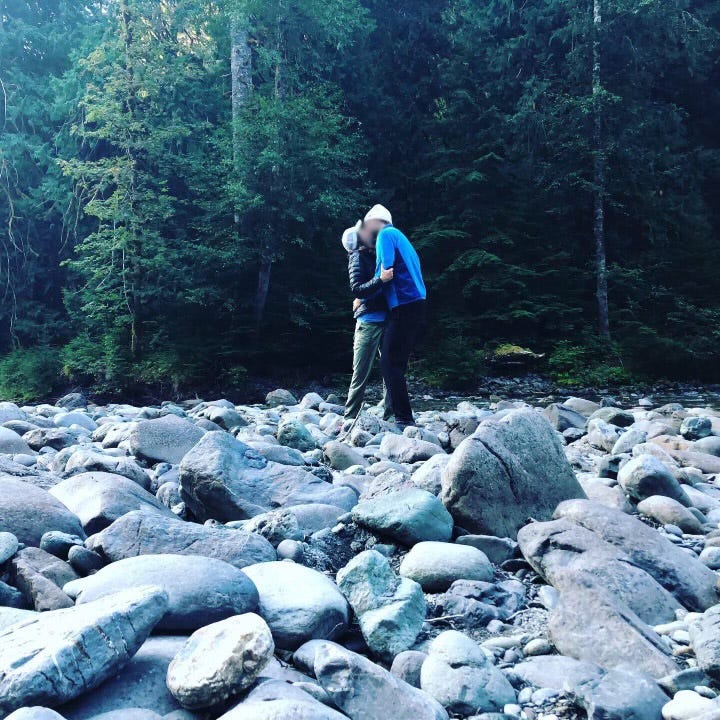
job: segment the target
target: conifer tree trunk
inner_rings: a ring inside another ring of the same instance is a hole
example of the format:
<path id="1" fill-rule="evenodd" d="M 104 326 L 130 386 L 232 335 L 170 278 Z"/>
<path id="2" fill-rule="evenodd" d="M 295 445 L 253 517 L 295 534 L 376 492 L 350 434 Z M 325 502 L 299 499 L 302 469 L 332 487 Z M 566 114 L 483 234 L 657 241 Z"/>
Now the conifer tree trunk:
<path id="1" fill-rule="evenodd" d="M 592 81 L 593 103 L 594 186 L 594 215 L 593 230 L 595 245 L 596 294 L 598 307 L 598 329 L 601 337 L 610 340 L 608 300 L 605 226 L 604 209 L 606 188 L 605 167 L 605 156 L 602 137 L 601 60 L 600 35 L 602 24 L 602 15 L 601 0 L 593 0 L 593 39 L 592 46 L 593 54 Z"/>
<path id="2" fill-rule="evenodd" d="M 255 321 L 257 330 L 261 327 L 269 292 L 272 268 L 274 260 L 274 237 L 270 229 L 266 239 L 261 240 L 257 288 L 255 302 Z M 282 17 L 278 17 L 276 33 L 276 60 L 275 65 L 274 88 L 275 101 L 279 104 L 283 101 L 285 95 L 283 65 L 284 61 L 284 40 L 282 22 Z M 279 170 L 274 173 L 272 193 L 273 197 L 279 197 L 281 180 Z M 278 128 L 278 143 L 280 143 L 280 128 Z"/>
<path id="3" fill-rule="evenodd" d="M 237 173 L 241 160 L 239 156 L 238 125 L 240 114 L 248 100 L 252 87 L 252 58 L 246 19 L 241 17 L 236 11 L 231 15 L 230 30 L 231 96 L 233 133 L 233 167 Z M 239 224 L 239 214 L 236 209 L 234 216 L 235 224 Z"/>

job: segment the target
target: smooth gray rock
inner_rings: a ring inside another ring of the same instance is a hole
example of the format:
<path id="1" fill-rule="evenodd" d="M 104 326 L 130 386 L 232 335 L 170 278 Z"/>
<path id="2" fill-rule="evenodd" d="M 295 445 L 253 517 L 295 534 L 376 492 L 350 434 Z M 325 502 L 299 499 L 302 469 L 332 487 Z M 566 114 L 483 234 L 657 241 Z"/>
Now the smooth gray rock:
<path id="1" fill-rule="evenodd" d="M 449 711 L 466 715 L 477 712 L 502 710 L 505 705 L 516 701 L 516 694 L 506 677 L 493 663 L 481 648 L 468 636 L 454 630 L 448 630 L 435 637 L 427 649 L 428 656 L 422 665 L 420 673 L 420 688 L 435 698 Z"/>
<path id="2" fill-rule="evenodd" d="M 575 688 L 573 694 L 585 709 L 589 720 L 608 720 L 614 718 L 625 720 L 658 720 L 662 715 L 663 706 L 670 700 L 660 688 L 652 676 L 626 668 L 613 669 L 599 678 L 593 678 Z"/>
<path id="3" fill-rule="evenodd" d="M 638 511 L 662 524 L 672 524 L 678 526 L 685 533 L 702 535 L 703 531 L 702 524 L 695 515 L 678 501 L 666 496 L 655 495 L 644 499 L 637 506 Z"/>
<path id="4" fill-rule="evenodd" d="M 70 410 L 86 408 L 88 401 L 84 394 L 77 392 L 73 392 L 65 395 L 58 399 L 55 406 Z"/>
<path id="5" fill-rule="evenodd" d="M 65 718 L 53 710 L 38 706 L 33 707 L 27 707 L 19 709 L 7 716 L 5 720 L 65 720 Z"/>
<path id="6" fill-rule="evenodd" d="M 79 577 L 70 565 L 38 548 L 28 547 L 18 552 L 11 562 L 11 572 L 14 584 L 22 593 L 27 603 L 39 611 L 53 610 L 73 606 L 72 600 L 60 589 L 63 585 Z"/>
<path id="7" fill-rule="evenodd" d="M 34 611 L 13 607 L 4 607 L 0 606 L 0 633 L 4 631 L 16 623 L 30 619 L 38 615 L 38 613 Z"/>
<path id="8" fill-rule="evenodd" d="M 298 402 L 294 395 L 289 391 L 284 389 L 277 389 L 268 393 L 266 397 L 266 404 L 273 408 L 281 405 L 290 406 L 298 405 Z"/>
<path id="9" fill-rule="evenodd" d="M 418 468 L 414 471 L 411 477 L 412 484 L 420 489 L 425 490 L 437 496 L 440 493 L 442 485 L 442 473 L 450 460 L 451 456 L 446 454 L 436 454 L 426 461 Z"/>
<path id="10" fill-rule="evenodd" d="M 283 418 L 279 424 L 277 434 L 277 439 L 280 444 L 294 449 L 301 452 L 305 452 L 316 448 L 316 443 L 312 435 L 302 422 L 297 418 L 293 417 Z"/>
<path id="11" fill-rule="evenodd" d="M 38 451 L 46 447 L 50 447 L 56 450 L 60 450 L 73 445 L 77 443 L 77 436 L 72 432 L 64 428 L 50 427 L 52 428 L 37 428 L 29 431 L 23 434 L 23 439 L 32 450 Z"/>
<path id="12" fill-rule="evenodd" d="M 375 550 L 369 550 L 359 554 L 337 573 L 336 583 L 357 616 L 363 636 L 369 648 L 377 655 L 387 660 L 412 646 L 420 632 L 426 615 L 426 600 L 421 586 L 410 579 L 398 577 L 393 571 L 387 558 Z"/>
<path id="13" fill-rule="evenodd" d="M 125 559 L 112 563 L 93 575 L 68 583 L 63 589 L 80 604 L 85 604 L 112 594 L 124 588 L 152 585 L 159 586 L 167 593 L 168 599 L 167 611 L 158 625 L 158 629 L 178 631 L 192 630 L 236 614 L 255 611 L 258 601 L 258 595 L 254 585 L 243 572 L 225 562 L 211 558 L 196 556 L 166 555 L 144 555 Z"/>
<path id="14" fill-rule="evenodd" d="M 203 432 L 192 423 L 186 419 L 170 414 L 159 418 L 150 420 L 143 420 L 137 423 L 130 433 L 129 438 L 130 449 L 135 454 L 152 460 L 178 464 L 184 456 L 203 436 Z"/>
<path id="15" fill-rule="evenodd" d="M 676 500 L 686 507 L 691 505 L 690 500 L 678 482 L 667 467 L 658 458 L 648 454 L 642 454 L 632 458 L 626 463 L 620 467 L 618 474 L 618 482 L 632 498 L 638 501 L 656 495 L 666 496 Z"/>
<path id="16" fill-rule="evenodd" d="M 588 423 L 586 441 L 592 446 L 599 449 L 611 452 L 623 434 L 621 428 L 606 422 L 599 418 L 593 418 Z"/>
<path id="17" fill-rule="evenodd" d="M 76 475 L 61 482 L 50 490 L 51 494 L 77 515 L 87 533 L 99 532 L 110 525 L 113 521 L 129 512 L 136 510 L 152 512 L 169 517 L 173 514 L 154 496 L 142 488 L 135 482 L 123 476 L 102 472 L 91 472 Z"/>
<path id="18" fill-rule="evenodd" d="M 562 432 L 570 428 L 584 430 L 587 424 L 587 418 L 580 413 L 565 405 L 557 403 L 547 406 L 543 412 L 553 427 L 560 432 Z"/>
<path id="19" fill-rule="evenodd" d="M 425 490 L 410 488 L 364 500 L 357 504 L 352 512 L 353 521 L 380 535 L 384 536 L 408 546 L 424 541 L 433 541 L 448 542 L 452 535 L 453 519 L 440 500 Z"/>
<path id="20" fill-rule="evenodd" d="M 716 681 L 720 680 L 720 605 L 715 605 L 707 610 L 689 625 L 690 640 L 699 668 Z"/>
<path id="21" fill-rule="evenodd" d="M 493 568 L 485 554 L 473 547 L 439 542 L 420 542 L 413 547 L 400 564 L 400 575 L 419 582 L 425 592 L 443 592 L 455 581 L 460 579 L 488 581 L 493 578 Z"/>
<path id="22" fill-rule="evenodd" d="M 611 454 L 615 455 L 632 452 L 632 451 L 635 446 L 646 442 L 648 435 L 646 431 L 638 429 L 630 428 L 620 436 L 611 450 Z"/>
<path id="23" fill-rule="evenodd" d="M 79 609 L 73 608 L 40 614 L 11 627 L 0 634 L 0 711 L 7 713 L 27 705 L 40 704 L 55 705 L 74 698 L 110 677 L 117 668 L 129 660 L 140 647 L 167 608 L 167 595 L 156 587 L 143 587 L 120 592 Z"/>
<path id="24" fill-rule="evenodd" d="M 0 453 L 13 455 L 16 454 L 32 454 L 32 450 L 25 440 L 17 433 L 9 428 L 0 426 Z"/>
<path id="25" fill-rule="evenodd" d="M 566 519 L 540 523 L 532 523 L 521 529 L 518 535 L 521 551 L 526 559 L 537 572 L 562 593 L 572 593 L 577 587 L 595 589 L 600 593 L 607 591 L 622 602 L 645 622 L 652 625 L 674 620 L 676 611 L 681 608 L 679 602 L 649 574 L 634 564 L 629 556 L 618 548 L 606 542 L 591 531 Z"/>
<path id="26" fill-rule="evenodd" d="M 85 538 L 85 533 L 79 519 L 61 502 L 48 492 L 36 486 L 13 477 L 0 475 L 0 531 L 12 532 L 22 544 L 38 547 L 43 534 L 53 529 Z"/>
<path id="27" fill-rule="evenodd" d="M 145 490 L 150 490 L 150 476 L 131 458 L 106 455 L 82 446 L 73 452 L 67 459 L 64 468 L 64 475 L 75 475 L 85 472 L 100 472 L 123 476 L 135 482 Z"/>
<path id="28" fill-rule="evenodd" d="M 368 462 L 366 458 L 356 450 L 343 442 L 337 441 L 330 441 L 323 446 L 323 452 L 328 463 L 332 468 L 341 471 L 356 465 L 367 466 Z"/>
<path id="29" fill-rule="evenodd" d="M 140 555 L 170 554 L 175 555 L 196 555 L 215 558 L 240 568 L 256 563 L 275 560 L 277 555 L 271 544 L 263 536 L 217 525 L 211 526 L 182 521 L 173 516 L 133 511 L 122 516 L 101 532 L 87 539 L 87 547 L 99 553 L 112 562 Z"/>
<path id="30" fill-rule="evenodd" d="M 698 440 L 710 436 L 712 432 L 712 420 L 708 417 L 689 416 L 683 419 L 680 428 L 680 433 L 685 439 L 692 440 Z"/>
<path id="31" fill-rule="evenodd" d="M 15 404 L 11 402 L 2 401 L 4 402 L 0 402 L 0 424 L 13 420 L 27 420 L 28 415 Z"/>
<path id="32" fill-rule="evenodd" d="M 4 564 L 8 560 L 13 557 L 18 550 L 19 546 L 18 539 L 13 533 L 7 532 L 0 532 L 0 565 Z"/>
<path id="33" fill-rule="evenodd" d="M 690 610 L 702 611 L 716 604 L 719 600 L 716 588 L 717 576 L 700 562 L 676 546 L 657 532 L 636 518 L 587 500 L 575 500 L 561 503 L 555 511 L 556 517 L 572 521 L 593 532 L 599 537 L 623 551 L 637 567 L 641 568 L 653 577 L 683 605 Z"/>
<path id="34" fill-rule="evenodd" d="M 392 674 L 414 687 L 420 688 L 420 674 L 422 665 L 427 657 L 426 653 L 418 651 L 407 650 L 396 655 L 392 663 L 390 670 Z"/>
<path id="35" fill-rule="evenodd" d="M 470 546 L 482 551 L 493 564 L 500 565 L 514 556 L 518 548 L 518 543 L 510 538 L 502 538 L 493 536 L 479 535 L 462 535 L 455 540 L 457 544 Z"/>
<path id="36" fill-rule="evenodd" d="M 306 465 L 303 454 L 298 450 L 281 445 L 271 443 L 249 442 L 247 444 L 258 452 L 269 461 L 277 462 L 281 464 L 302 467 Z"/>
<path id="37" fill-rule="evenodd" d="M 344 720 L 346 716 L 327 706 L 317 701 L 314 697 L 297 686 L 277 681 L 269 681 L 261 684 L 251 691 L 244 700 L 222 716 L 219 720 Z"/>
<path id="38" fill-rule="evenodd" d="M 274 644 L 270 629 L 261 617 L 252 612 L 228 618 L 195 631 L 170 664 L 167 675 L 167 684 L 170 691 L 183 707 L 194 709 L 211 707 L 248 688 L 273 656 Z"/>
<path id="39" fill-rule="evenodd" d="M 447 712 L 436 700 L 426 693 L 406 683 L 383 668 L 364 657 L 334 644 L 329 644 L 314 656 L 314 673 L 319 683 L 326 690 L 332 701 L 341 711 L 354 720 L 373 720 L 387 717 L 390 712 L 393 720 L 448 720 Z"/>
<path id="40" fill-rule="evenodd" d="M 277 561 L 256 564 L 247 567 L 243 570 L 255 585 L 259 596 L 258 612 L 270 626 L 276 646 L 282 649 L 293 650 L 313 638 L 330 639 L 339 635 L 346 629 L 349 619 L 348 604 L 338 588 L 330 579 L 318 571 L 288 561 Z"/>
<path id="41" fill-rule="evenodd" d="M 493 418 L 483 422 L 471 437 L 464 440 L 452 456 L 443 474 L 441 498 L 458 525 L 471 532 L 513 538 L 530 517 L 540 520 L 549 519 L 558 502 L 571 498 L 581 498 L 585 496 L 568 462 L 555 432 L 545 417 L 532 410 L 511 410 L 500 419 Z"/>
<path id="42" fill-rule="evenodd" d="M 399 463 L 413 463 L 426 460 L 435 455 L 446 453 L 438 444 L 415 438 L 410 438 L 404 435 L 399 435 L 391 433 L 386 433 L 382 439 L 378 451 L 380 456 Z"/>
<path id="43" fill-rule="evenodd" d="M 117 668 L 113 674 L 98 687 L 59 707 L 59 711 L 69 720 L 93 720 L 98 715 L 112 711 L 119 712 L 131 708 L 143 708 L 163 715 L 178 710 L 180 706 L 167 689 L 166 680 L 168 666 L 174 657 L 186 643 L 187 636 L 152 636 L 147 639 L 128 663 L 121 668 Z"/>
<path id="44" fill-rule="evenodd" d="M 608 406 L 609 407 L 601 407 L 590 415 L 589 420 L 600 419 L 610 424 L 620 427 L 627 427 L 632 425 L 635 421 L 633 414 L 620 408 Z"/>
<path id="45" fill-rule="evenodd" d="M 202 521 L 210 518 L 225 521 L 246 519 L 278 507 L 317 502 L 335 505 L 349 510 L 357 501 L 357 495 L 350 488 L 330 485 L 305 470 L 268 461 L 253 449 L 224 432 L 208 432 L 183 459 L 180 465 L 181 496 L 195 517 Z"/>
<path id="46" fill-rule="evenodd" d="M 602 667 L 594 663 L 581 661 L 564 655 L 545 655 L 532 657 L 526 659 L 509 670 L 509 675 L 523 682 L 539 688 L 547 688 L 569 692 L 580 685 L 600 679 L 606 672 Z"/>
<path id="47" fill-rule="evenodd" d="M 604 667 L 631 666 L 657 678 L 665 676 L 677 669 L 668 649 L 657 634 L 622 602 L 609 593 L 594 588 L 586 588 L 579 584 L 568 592 L 561 592 L 558 604 L 551 612 L 548 627 L 549 638 L 560 653 L 588 662 L 596 662 Z"/>

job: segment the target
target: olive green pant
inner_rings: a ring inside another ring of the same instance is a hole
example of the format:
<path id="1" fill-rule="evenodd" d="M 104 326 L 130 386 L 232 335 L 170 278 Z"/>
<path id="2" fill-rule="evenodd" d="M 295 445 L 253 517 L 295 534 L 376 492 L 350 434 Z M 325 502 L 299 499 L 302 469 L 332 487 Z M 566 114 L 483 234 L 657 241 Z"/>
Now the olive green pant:
<path id="1" fill-rule="evenodd" d="M 345 417 L 355 419 L 361 409 L 367 384 L 370 377 L 375 359 L 379 351 L 385 327 L 385 323 L 366 323 L 358 321 L 355 328 L 353 347 L 353 374 L 349 389 L 345 410 Z M 386 418 L 392 415 L 386 391 L 383 399 L 384 409 L 384 414 Z"/>

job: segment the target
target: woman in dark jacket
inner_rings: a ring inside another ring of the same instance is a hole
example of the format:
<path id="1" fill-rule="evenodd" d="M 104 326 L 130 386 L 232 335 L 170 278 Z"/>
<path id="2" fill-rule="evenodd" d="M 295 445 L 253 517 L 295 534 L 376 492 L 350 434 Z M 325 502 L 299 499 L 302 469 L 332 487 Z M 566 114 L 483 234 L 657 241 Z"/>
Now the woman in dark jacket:
<path id="1" fill-rule="evenodd" d="M 345 408 L 345 417 L 351 419 L 356 418 L 362 406 L 366 386 L 370 376 L 375 358 L 378 354 L 387 318 L 387 306 L 382 289 L 382 284 L 393 279 L 393 270 L 383 271 L 380 278 L 375 278 L 376 259 L 372 242 L 359 221 L 353 228 L 349 228 L 343 235 L 342 243 L 348 254 L 348 266 L 350 286 L 354 299 L 353 309 L 356 322 L 353 347 L 353 373 Z M 386 418 L 393 414 L 386 394 L 384 400 L 384 414 Z"/>

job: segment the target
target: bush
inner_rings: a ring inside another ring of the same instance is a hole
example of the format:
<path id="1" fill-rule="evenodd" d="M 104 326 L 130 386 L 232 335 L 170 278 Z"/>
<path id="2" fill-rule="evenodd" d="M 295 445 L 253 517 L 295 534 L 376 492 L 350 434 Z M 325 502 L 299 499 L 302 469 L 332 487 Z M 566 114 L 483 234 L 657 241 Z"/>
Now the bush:
<path id="1" fill-rule="evenodd" d="M 577 345 L 567 341 L 561 341 L 555 348 L 548 359 L 548 367 L 553 378 L 561 385 L 580 385 L 587 386 L 620 385 L 629 383 L 636 379 L 623 365 L 618 349 L 613 345 L 603 345 L 599 343 L 592 347 L 584 345 Z"/>
<path id="2" fill-rule="evenodd" d="M 26 402 L 37 401 L 49 398 L 57 388 L 60 380 L 60 363 L 57 350 L 49 347 L 34 347 L 36 348 L 19 349 L 12 352 L 0 359 L 0 397 L 4 400 L 11 400 L 17 402 Z"/>

